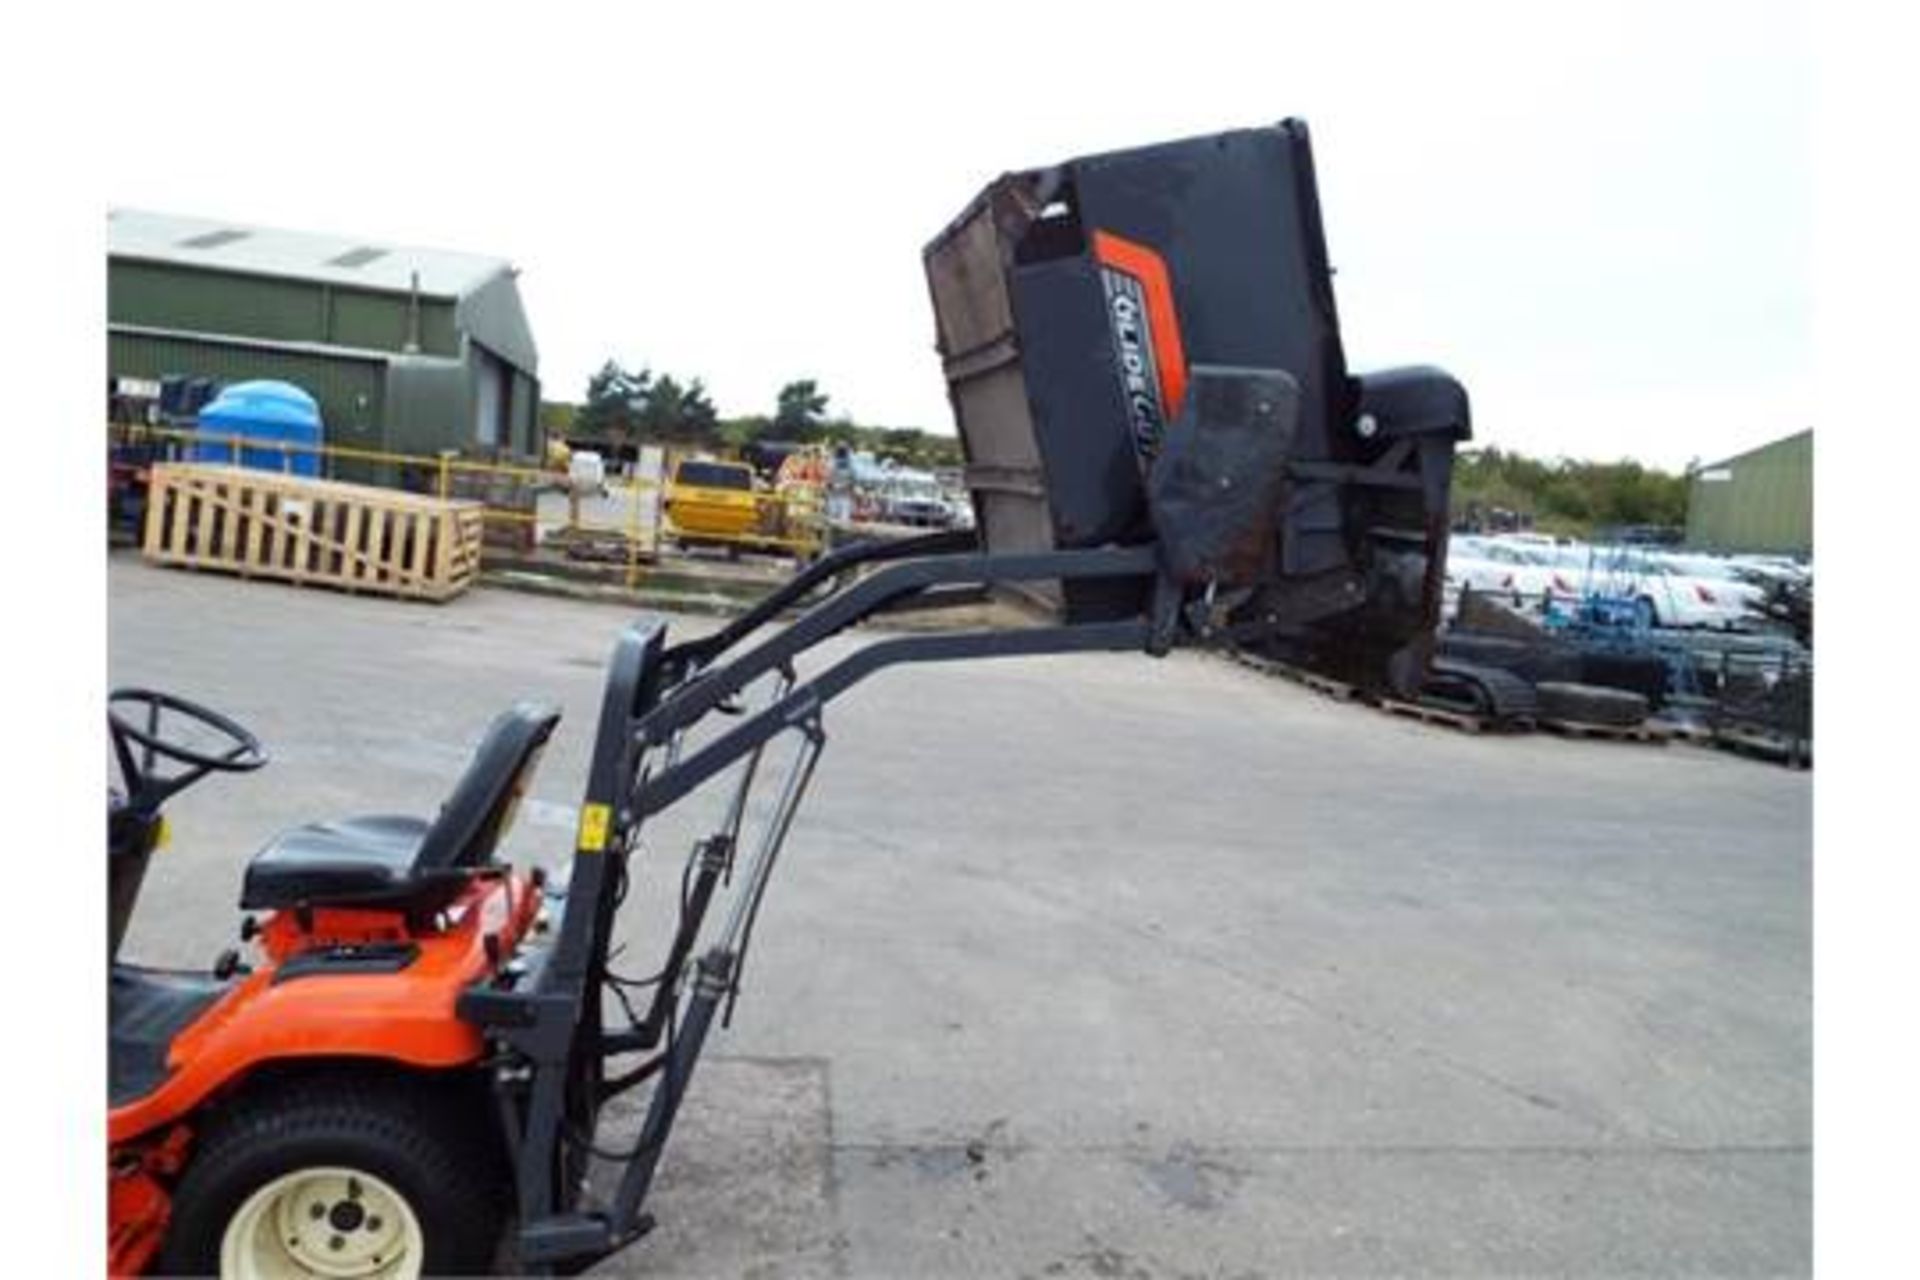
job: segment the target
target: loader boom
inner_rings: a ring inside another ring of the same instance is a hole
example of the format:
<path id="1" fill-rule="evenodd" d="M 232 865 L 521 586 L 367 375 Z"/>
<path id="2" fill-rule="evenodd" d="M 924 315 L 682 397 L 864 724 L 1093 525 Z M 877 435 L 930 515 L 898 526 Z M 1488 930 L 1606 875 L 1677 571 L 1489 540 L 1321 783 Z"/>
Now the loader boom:
<path id="1" fill-rule="evenodd" d="M 899 664 L 1107 650 L 1162 655 L 1177 645 L 1280 646 L 1319 666 L 1406 688 L 1423 678 L 1437 615 L 1452 445 L 1468 433 L 1465 393 L 1445 374 L 1425 369 L 1349 378 L 1338 338 L 1304 125 L 1274 127 L 1076 161 L 998 180 L 926 250 L 940 343 L 981 521 L 980 534 L 945 534 L 834 551 L 738 619 L 706 636 L 668 645 L 664 623 L 643 620 L 621 634 L 610 665 L 567 885 L 549 895 L 561 907 L 557 925 L 459 1000 L 458 1013 L 487 1037 L 494 1090 L 515 1173 L 521 1263 L 571 1272 L 645 1235 L 653 1178 L 715 1019 L 731 1012 L 766 889 L 826 742 L 826 708 L 869 675 Z M 687 854 L 674 927 L 657 973 L 641 981 L 609 969 L 613 929 L 646 820 L 731 771 L 731 790 L 716 827 Z M 982 589 L 1015 592 L 1043 607 L 1037 626 L 890 635 L 813 662 L 821 646 L 887 611 Z M 650 1083 L 641 1129 L 616 1150 L 601 1121 L 606 1101 Z M 774 745 L 794 741 L 772 804 L 749 839 L 749 798 Z M 593 1157 L 613 1164 L 612 1186 L 588 1189 Z M 728 908 L 715 929 L 707 921 L 723 895 Z"/>

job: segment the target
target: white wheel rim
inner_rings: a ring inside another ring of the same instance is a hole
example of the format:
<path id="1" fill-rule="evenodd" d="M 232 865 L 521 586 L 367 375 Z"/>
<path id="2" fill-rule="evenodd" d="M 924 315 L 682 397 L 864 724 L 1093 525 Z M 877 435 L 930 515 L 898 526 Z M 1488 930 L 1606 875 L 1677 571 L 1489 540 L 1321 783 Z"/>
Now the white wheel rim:
<path id="1" fill-rule="evenodd" d="M 221 1275 L 236 1280 L 280 1280 L 287 1277 L 372 1278 L 379 1280 L 413 1280 L 422 1274 L 424 1239 L 417 1219 L 408 1203 L 384 1180 L 361 1171 L 340 1167 L 314 1167 L 287 1173 L 254 1191 L 230 1220 L 221 1240 Z"/>

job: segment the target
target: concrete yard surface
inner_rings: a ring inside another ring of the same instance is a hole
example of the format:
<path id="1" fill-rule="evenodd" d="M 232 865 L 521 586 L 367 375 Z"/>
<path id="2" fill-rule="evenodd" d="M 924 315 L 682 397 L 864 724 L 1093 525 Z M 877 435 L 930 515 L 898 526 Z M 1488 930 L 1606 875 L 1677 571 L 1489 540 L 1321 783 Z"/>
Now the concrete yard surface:
<path id="1" fill-rule="evenodd" d="M 1014 659 L 886 671 L 827 709 L 828 750 L 762 910 L 733 1027 L 715 1032 L 652 1201 L 661 1228 L 597 1272 L 633 1276 L 1067 1277 L 1800 1275 L 1811 1269 L 1811 775 L 1689 747 L 1463 734 L 1333 701 L 1205 654 Z M 518 697 L 550 698 L 567 712 L 508 850 L 564 869 L 617 608 L 482 589 L 439 607 L 155 569 L 120 554 L 110 563 L 110 677 L 203 700 L 258 731 L 275 759 L 260 774 L 208 780 L 174 802 L 174 844 L 154 861 L 126 954 L 156 964 L 204 965 L 234 940 L 240 872 L 250 850 L 290 824 L 359 812 L 433 812 L 493 713 Z M 648 828 L 622 930 L 631 973 L 657 964 L 686 849 L 719 818 L 720 787 L 707 787 Z M 864 631 L 824 645 L 812 669 L 871 638 Z"/>

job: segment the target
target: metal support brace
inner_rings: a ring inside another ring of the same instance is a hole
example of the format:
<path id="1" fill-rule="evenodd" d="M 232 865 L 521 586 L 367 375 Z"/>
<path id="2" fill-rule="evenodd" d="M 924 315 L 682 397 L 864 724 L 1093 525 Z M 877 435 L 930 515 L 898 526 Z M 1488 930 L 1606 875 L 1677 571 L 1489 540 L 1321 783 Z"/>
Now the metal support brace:
<path id="1" fill-rule="evenodd" d="M 639 1211 L 650 1188 L 662 1152 L 721 1000 L 737 994 L 740 971 L 759 905 L 794 816 L 810 782 L 826 739 L 817 715 L 799 726 L 805 738 L 790 768 L 779 801 L 735 899 L 721 936 L 697 964 L 693 990 L 642 1129 L 636 1158 L 626 1166 L 608 1220 L 615 1239 L 624 1239 L 639 1226 Z"/>
<path id="2" fill-rule="evenodd" d="M 640 1206 L 644 1203 L 699 1055 L 709 1033 L 720 1001 L 730 987 L 732 957 L 716 946 L 698 961 L 693 992 L 661 1079 L 652 1098 L 643 1128 L 638 1152 L 624 1172 L 608 1217 L 609 1245 L 616 1247 L 644 1231 Z"/>
<path id="3" fill-rule="evenodd" d="M 1064 582 L 1159 578 L 1155 547 L 1141 545 L 1010 556 L 958 554 L 899 560 L 821 601 L 795 621 L 762 638 L 758 633 L 774 612 L 764 608 L 709 642 L 667 650 L 659 623 L 630 627 L 618 643 L 602 705 L 573 867 L 557 934 L 515 982 L 482 984 L 462 996 L 462 1015 L 483 1028 L 509 1058 L 495 1071 L 503 1099 L 524 1115 L 516 1157 L 522 1262 L 576 1269 L 638 1237 L 650 1223 L 642 1210 L 662 1151 L 714 1019 L 738 991 L 759 905 L 825 743 L 822 708 L 864 678 L 891 665 L 1036 654 L 1162 649 L 1180 638 L 1179 593 L 1162 588 L 1157 616 L 1022 629 L 890 636 L 865 643 L 803 680 L 794 673 L 796 658 L 895 602 L 942 589 L 1050 579 Z M 606 954 L 628 861 L 646 819 L 742 760 L 744 767 L 719 828 L 702 846 L 653 1005 L 639 1026 L 610 1036 L 600 1021 Z M 611 1203 L 597 1209 L 581 1204 L 580 1187 L 556 1181 L 579 1145 L 597 1137 L 598 1101 L 647 1080 L 654 1083 L 648 1111 Z M 741 839 L 749 799 L 768 740 L 797 729 L 803 738 L 752 858 L 744 860 Z M 678 979 L 695 952 L 711 900 L 738 866 L 740 881 L 719 937 L 694 966 L 690 991 Z M 712 736 L 688 737 L 707 713 L 732 712 L 742 692 L 773 672 L 780 677 L 767 701 Z M 600 1074 L 607 1057 L 653 1047 L 664 1037 L 666 1051 L 611 1080 Z M 896 556 L 864 548 L 835 562 L 838 569 Z M 824 572 L 785 595 L 790 603 L 832 575 Z"/>
<path id="4" fill-rule="evenodd" d="M 678 995 L 677 978 L 704 922 L 706 912 L 718 885 L 730 878 L 748 800 L 767 743 L 761 741 L 748 755 L 719 830 L 702 843 L 694 883 L 681 911 L 676 930 L 646 1017 L 636 1029 L 606 1036 L 605 1047 L 610 1054 L 655 1046 Z M 795 679 L 791 667 L 783 669 L 769 701 L 776 704 L 787 695 Z"/>

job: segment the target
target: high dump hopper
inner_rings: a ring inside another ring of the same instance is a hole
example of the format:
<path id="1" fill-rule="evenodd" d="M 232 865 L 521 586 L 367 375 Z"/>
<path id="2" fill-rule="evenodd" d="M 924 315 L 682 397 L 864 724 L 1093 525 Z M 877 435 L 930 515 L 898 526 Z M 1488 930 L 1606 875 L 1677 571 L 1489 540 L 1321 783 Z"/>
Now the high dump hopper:
<path id="1" fill-rule="evenodd" d="M 1024 552 L 1155 540 L 1154 469 L 1176 437 L 1237 389 L 1291 383 L 1298 405 L 1267 419 L 1281 463 L 1262 566 L 1253 586 L 1242 576 L 1216 607 L 1261 624 L 1260 648 L 1349 682 L 1410 692 L 1421 679 L 1440 610 L 1453 447 L 1470 436 L 1467 396 L 1458 381 L 1431 367 L 1351 376 L 1342 349 L 1307 128 L 1293 119 L 1276 125 L 1085 157 L 1002 176 L 977 195 L 923 251 L 944 371 L 967 461 L 967 480 L 988 551 Z M 1070 620 L 1124 616 L 1142 609 L 1138 586 L 1071 583 L 1040 598 Z"/>

